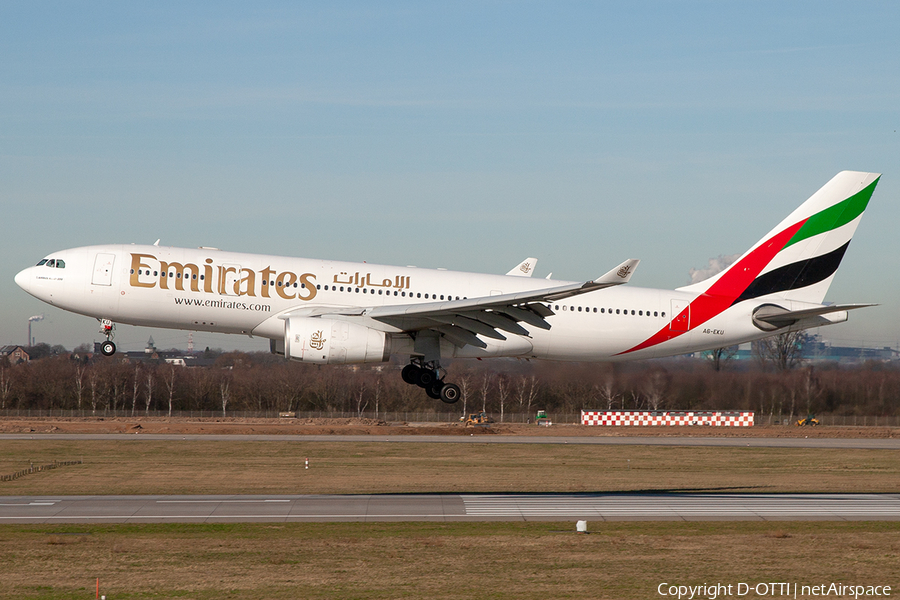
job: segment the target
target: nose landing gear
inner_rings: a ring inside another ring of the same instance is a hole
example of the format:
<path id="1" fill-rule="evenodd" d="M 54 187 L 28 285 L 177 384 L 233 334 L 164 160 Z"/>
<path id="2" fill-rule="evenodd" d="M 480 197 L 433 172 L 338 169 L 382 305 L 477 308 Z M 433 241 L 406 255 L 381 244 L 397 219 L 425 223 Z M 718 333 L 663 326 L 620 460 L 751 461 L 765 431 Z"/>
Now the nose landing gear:
<path id="1" fill-rule="evenodd" d="M 100 345 L 100 352 L 105 356 L 111 356 L 115 354 L 116 350 L 116 346 L 112 341 L 114 334 L 115 324 L 111 321 L 107 319 L 101 319 L 101 328 L 100 333 L 106 336 L 107 340 Z"/>

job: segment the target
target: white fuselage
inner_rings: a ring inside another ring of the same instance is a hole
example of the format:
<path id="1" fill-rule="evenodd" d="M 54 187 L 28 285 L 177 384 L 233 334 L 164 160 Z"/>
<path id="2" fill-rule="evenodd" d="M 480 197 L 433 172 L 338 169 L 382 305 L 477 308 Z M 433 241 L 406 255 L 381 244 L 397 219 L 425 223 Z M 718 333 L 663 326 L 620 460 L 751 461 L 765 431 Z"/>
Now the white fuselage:
<path id="1" fill-rule="evenodd" d="M 63 268 L 40 265 L 19 272 L 15 282 L 32 295 L 62 309 L 114 322 L 143 326 L 241 334 L 283 340 L 285 333 L 284 314 L 313 314 L 339 307 L 370 308 L 477 298 L 547 288 L 572 282 L 416 268 L 226 252 L 207 248 L 192 249 L 141 245 L 111 245 L 75 248 L 51 254 L 47 258 L 65 263 Z M 697 293 L 619 286 L 578 295 L 562 301 L 545 303 L 555 314 L 548 317 L 549 331 L 522 323 L 529 336 L 506 334 L 506 340 L 484 339 L 488 347 L 442 345 L 445 357 L 517 356 L 556 360 L 589 361 L 630 359 L 668 356 L 730 345 L 771 335 L 753 326 L 750 313 L 766 299 L 736 304 L 697 327 L 671 321 L 697 297 Z M 365 325 L 393 335 L 393 353 L 413 353 L 407 334 L 370 318 Z M 689 328 L 677 336 L 632 352 L 628 352 L 665 328 Z M 354 319 L 365 319 L 364 311 Z"/>

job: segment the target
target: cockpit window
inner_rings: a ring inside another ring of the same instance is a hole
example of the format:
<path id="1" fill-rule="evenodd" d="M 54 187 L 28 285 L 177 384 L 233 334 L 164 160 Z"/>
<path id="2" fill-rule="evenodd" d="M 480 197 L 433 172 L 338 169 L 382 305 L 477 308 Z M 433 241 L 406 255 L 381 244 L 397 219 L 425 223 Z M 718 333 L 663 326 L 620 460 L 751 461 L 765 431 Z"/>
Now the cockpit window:
<path id="1" fill-rule="evenodd" d="M 44 258 L 35 266 L 46 266 L 52 268 L 65 268 L 65 261 L 61 259 L 48 259 Z"/>

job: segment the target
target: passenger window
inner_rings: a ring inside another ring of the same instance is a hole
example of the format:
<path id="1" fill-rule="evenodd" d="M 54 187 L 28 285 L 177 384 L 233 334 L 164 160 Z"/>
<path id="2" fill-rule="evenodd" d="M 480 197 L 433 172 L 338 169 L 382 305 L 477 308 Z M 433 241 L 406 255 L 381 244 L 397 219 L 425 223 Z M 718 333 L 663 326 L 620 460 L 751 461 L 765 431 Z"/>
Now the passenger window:
<path id="1" fill-rule="evenodd" d="M 578 312 L 582 312 L 582 307 L 580 306 L 577 308 Z"/>
<path id="2" fill-rule="evenodd" d="M 662 311 L 661 315 L 663 318 L 667 315 L 665 314 L 667 313 L 663 312 Z"/>
<path id="3" fill-rule="evenodd" d="M 620 309 L 616 309 L 616 313 L 617 315 L 620 314 Z"/>
<path id="4" fill-rule="evenodd" d="M 595 313 L 599 312 L 598 311 L 598 310 L 595 306 L 593 309 L 594 314 Z"/>

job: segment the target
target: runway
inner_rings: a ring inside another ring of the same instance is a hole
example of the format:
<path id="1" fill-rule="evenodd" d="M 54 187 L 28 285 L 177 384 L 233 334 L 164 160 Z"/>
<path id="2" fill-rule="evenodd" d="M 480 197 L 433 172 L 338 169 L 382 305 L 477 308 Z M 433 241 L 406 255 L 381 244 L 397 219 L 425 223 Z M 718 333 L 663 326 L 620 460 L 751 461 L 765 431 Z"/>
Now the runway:
<path id="1" fill-rule="evenodd" d="M 638 445 L 707 447 L 803 448 L 873 449 L 900 450 L 900 439 L 892 438 L 781 438 L 759 437 L 725 437 L 605 436 L 529 436 L 478 434 L 464 435 L 308 435 L 236 434 L 232 435 L 208 434 L 73 434 L 51 433 L 18 433 L 14 434 L 0 434 L 0 441 L 11 440 L 45 440 L 164 441 L 252 441 L 275 442 L 362 443 L 501 444 L 561 444 L 584 445 Z"/>
<path id="2" fill-rule="evenodd" d="M 261 522 L 513 521 L 670 521 L 751 520 L 768 521 L 791 520 L 900 520 L 900 494 L 796 494 L 774 495 L 746 494 L 363 494 L 359 495 L 282 495 L 262 496 L 240 495 L 196 496 L 0 496 L 0 523 L 13 524 L 66 523 L 214 523 Z"/>

